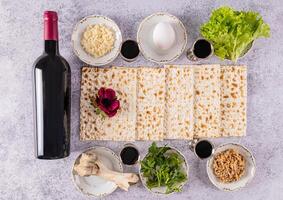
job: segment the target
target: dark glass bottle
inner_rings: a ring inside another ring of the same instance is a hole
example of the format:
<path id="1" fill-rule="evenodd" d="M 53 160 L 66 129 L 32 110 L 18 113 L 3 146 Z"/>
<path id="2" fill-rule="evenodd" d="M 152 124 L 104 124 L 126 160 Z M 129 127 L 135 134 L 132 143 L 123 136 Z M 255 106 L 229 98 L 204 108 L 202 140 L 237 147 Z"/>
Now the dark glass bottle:
<path id="1" fill-rule="evenodd" d="M 34 101 L 35 146 L 36 152 L 36 157 L 40 159 L 57 159 L 67 157 L 70 152 L 70 95 L 71 77 L 69 64 L 67 62 L 59 53 L 58 38 L 58 20 L 57 13 L 53 11 L 46 11 L 44 14 L 44 53 L 35 61 L 33 68 L 33 79 Z"/>

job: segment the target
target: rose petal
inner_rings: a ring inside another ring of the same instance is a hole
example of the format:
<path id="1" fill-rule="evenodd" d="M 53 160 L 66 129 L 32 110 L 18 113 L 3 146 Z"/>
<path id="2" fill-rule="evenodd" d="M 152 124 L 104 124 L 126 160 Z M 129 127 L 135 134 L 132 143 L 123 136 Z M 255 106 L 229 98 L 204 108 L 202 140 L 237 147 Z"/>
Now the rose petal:
<path id="1" fill-rule="evenodd" d="M 110 113 L 106 115 L 108 115 L 108 117 L 112 117 L 116 115 L 117 114 L 117 110 L 114 111 Z"/>
<path id="2" fill-rule="evenodd" d="M 99 99 L 100 98 L 104 98 L 105 92 L 105 87 L 104 89 L 103 87 L 99 89 L 98 94 Z"/>
<path id="3" fill-rule="evenodd" d="M 109 117 L 113 117 L 115 114 L 116 116 L 117 110 L 113 111 L 111 111 L 106 108 L 102 105 L 99 105 L 99 108 Z"/>
<path id="4" fill-rule="evenodd" d="M 110 111 L 105 107 L 101 104 L 98 105 L 98 106 L 102 111 L 108 115 L 110 113 L 112 112 Z"/>
<path id="5" fill-rule="evenodd" d="M 117 100 L 115 100 L 112 102 L 111 103 L 111 104 L 108 108 L 108 110 L 113 111 L 118 110 L 120 108 L 120 104 L 119 100 L 115 99 Z"/>
<path id="6" fill-rule="evenodd" d="M 100 104 L 100 100 L 99 96 L 96 96 L 95 102 L 97 106 L 98 105 Z"/>
<path id="7" fill-rule="evenodd" d="M 116 98 L 116 94 L 114 90 L 109 88 L 107 88 L 106 90 L 105 88 L 104 98 L 111 100 L 114 100 Z"/>

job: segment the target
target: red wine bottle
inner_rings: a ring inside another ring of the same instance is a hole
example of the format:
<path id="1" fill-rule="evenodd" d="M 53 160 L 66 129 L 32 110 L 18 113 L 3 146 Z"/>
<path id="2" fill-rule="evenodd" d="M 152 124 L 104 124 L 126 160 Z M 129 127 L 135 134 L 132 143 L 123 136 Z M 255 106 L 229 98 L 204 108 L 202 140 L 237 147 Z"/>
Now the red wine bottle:
<path id="1" fill-rule="evenodd" d="M 34 107 L 35 141 L 36 157 L 40 159 L 57 159 L 67 157 L 70 152 L 70 85 L 71 81 L 70 76 L 70 67 L 66 60 L 59 54 L 58 37 L 58 20 L 57 13 L 53 11 L 44 11 L 44 52 L 35 62 L 33 67 Z"/>

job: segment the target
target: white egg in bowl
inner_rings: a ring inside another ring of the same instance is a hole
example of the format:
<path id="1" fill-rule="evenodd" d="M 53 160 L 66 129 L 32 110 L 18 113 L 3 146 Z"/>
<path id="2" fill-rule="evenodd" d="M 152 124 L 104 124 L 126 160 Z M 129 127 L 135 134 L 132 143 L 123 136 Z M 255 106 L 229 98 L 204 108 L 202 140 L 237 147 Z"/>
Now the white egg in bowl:
<path id="1" fill-rule="evenodd" d="M 187 41 L 187 35 L 185 27 L 181 21 L 175 16 L 168 13 L 160 12 L 151 15 L 147 17 L 140 23 L 137 34 L 137 40 L 141 52 L 145 58 L 153 62 L 161 64 L 171 62 L 175 60 L 181 56 L 184 51 L 186 47 Z"/>
<path id="2" fill-rule="evenodd" d="M 160 50 L 165 51 L 172 47 L 174 45 L 175 41 L 175 33 L 174 29 L 171 25 L 170 23 L 164 22 L 160 22 L 154 27 L 153 34 L 153 42 L 158 52 Z"/>

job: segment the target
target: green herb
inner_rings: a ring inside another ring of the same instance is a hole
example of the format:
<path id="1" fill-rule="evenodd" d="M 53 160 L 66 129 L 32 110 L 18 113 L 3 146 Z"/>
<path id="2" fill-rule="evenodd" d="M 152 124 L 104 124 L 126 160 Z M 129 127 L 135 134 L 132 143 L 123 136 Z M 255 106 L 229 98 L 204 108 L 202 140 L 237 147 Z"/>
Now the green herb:
<path id="1" fill-rule="evenodd" d="M 250 11 L 248 12 L 240 11 L 236 11 L 229 7 L 221 7 L 221 8 L 214 10 L 211 16 L 209 21 L 201 26 L 200 31 L 202 36 L 213 43 L 215 54 L 219 57 L 223 59 L 229 59 L 233 61 L 237 61 L 237 59 L 245 53 L 254 40 L 260 37 L 269 37 L 270 33 L 269 25 L 265 23 L 259 13 Z"/>
<path id="2" fill-rule="evenodd" d="M 97 107 L 94 108 L 96 114 L 101 116 L 103 120 L 106 118 L 106 114 Z"/>
<path id="3" fill-rule="evenodd" d="M 99 108 L 95 100 L 96 99 L 92 99 L 91 104 L 89 105 L 93 106 L 95 114 L 100 115 L 103 120 L 105 119 L 107 115 Z"/>
<path id="4" fill-rule="evenodd" d="M 171 149 L 165 146 L 163 147 L 158 147 L 154 141 L 151 146 L 147 155 L 141 162 L 141 171 L 143 174 L 143 176 L 147 178 L 146 186 L 150 189 L 157 187 L 166 186 L 166 193 L 177 192 L 181 191 L 181 187 L 180 184 L 187 180 L 187 175 L 182 169 L 183 162 L 183 158 L 177 153 L 173 152 L 166 152 Z"/>

